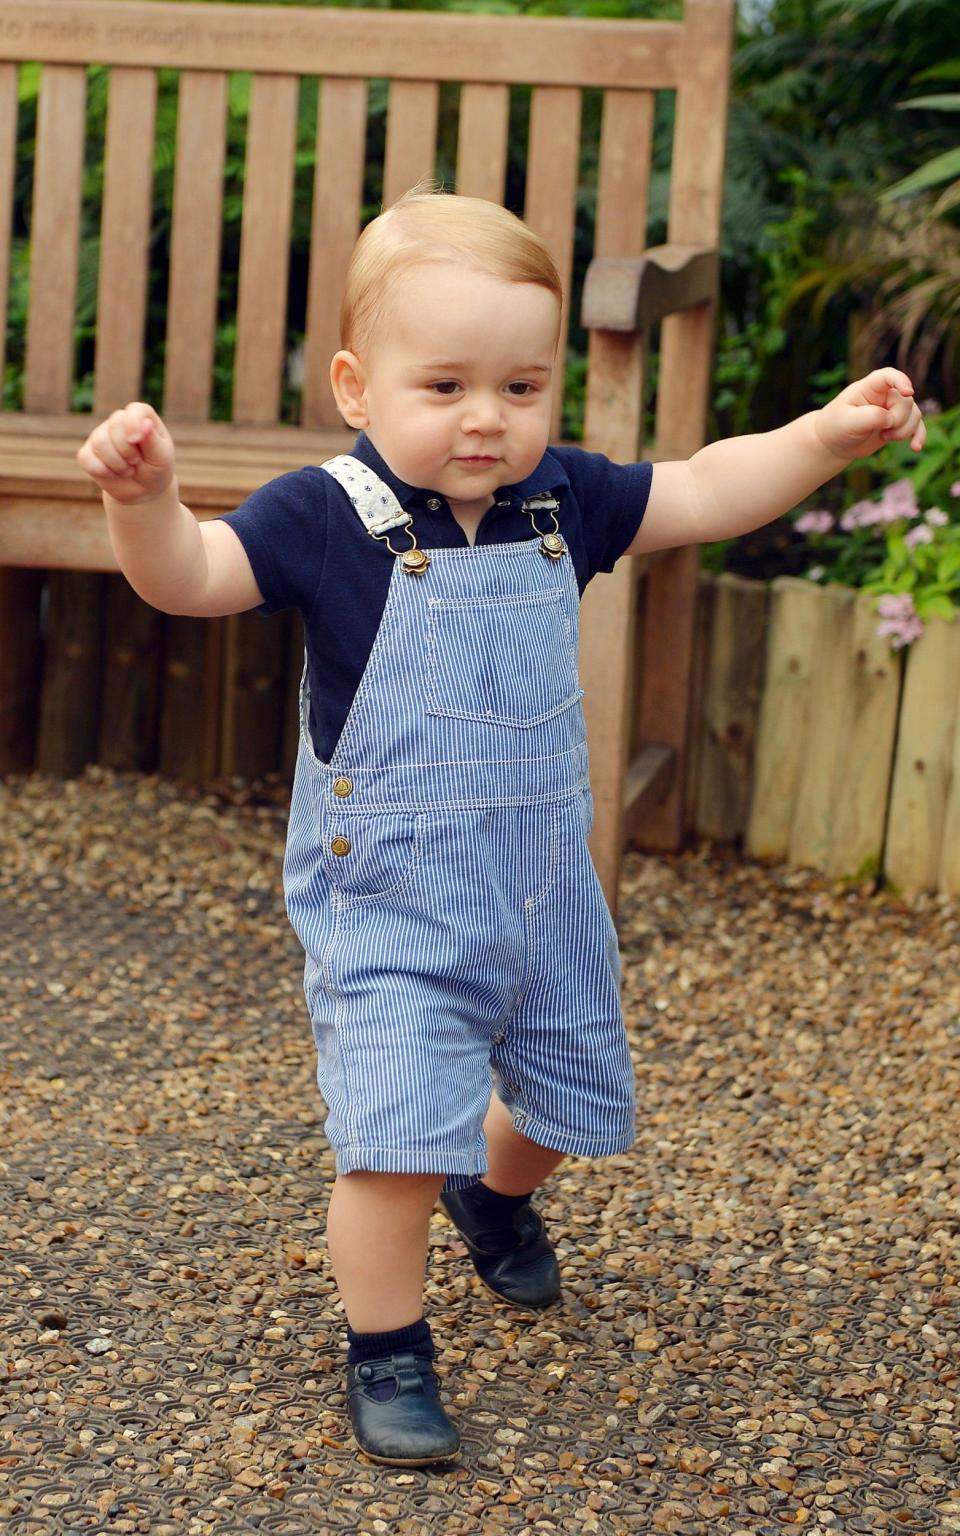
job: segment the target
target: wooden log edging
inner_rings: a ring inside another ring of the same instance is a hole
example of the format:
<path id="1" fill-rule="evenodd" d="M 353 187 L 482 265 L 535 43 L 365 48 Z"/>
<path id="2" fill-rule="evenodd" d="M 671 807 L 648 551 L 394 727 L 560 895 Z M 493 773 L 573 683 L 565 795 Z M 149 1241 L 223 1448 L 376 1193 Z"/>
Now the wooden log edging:
<path id="1" fill-rule="evenodd" d="M 960 623 L 948 624 L 941 620 L 929 623 L 922 637 L 912 644 L 907 662 L 892 788 L 885 867 L 888 880 L 906 895 L 936 889 L 960 895 L 958 840 L 957 730 L 960 701 Z"/>
<path id="2" fill-rule="evenodd" d="M 906 655 L 892 651 L 878 629 L 872 598 L 849 589 L 785 577 L 766 584 L 724 577 L 703 579 L 701 621 L 705 636 L 694 733 L 694 781 L 687 786 L 689 826 L 702 835 L 728 840 L 742 836 L 745 852 L 762 860 L 818 869 L 832 878 L 861 880 L 882 876 L 905 897 L 933 890 L 960 896 L 960 624 L 934 620 Z M 756 737 L 751 762 L 735 763 L 737 730 L 725 741 L 723 722 L 742 719 L 745 735 Z M 756 623 L 769 590 L 765 642 L 758 644 Z M 763 673 L 762 693 L 751 718 L 750 687 Z M 738 803 L 729 786 L 750 786 Z"/>
<path id="3" fill-rule="evenodd" d="M 769 593 L 764 584 L 723 573 L 713 585 L 708 641 L 705 655 L 699 730 L 695 732 L 697 768 L 695 815 L 698 831 L 719 840 L 733 840 L 743 832 L 749 809 L 757 727 L 762 692 Z"/>

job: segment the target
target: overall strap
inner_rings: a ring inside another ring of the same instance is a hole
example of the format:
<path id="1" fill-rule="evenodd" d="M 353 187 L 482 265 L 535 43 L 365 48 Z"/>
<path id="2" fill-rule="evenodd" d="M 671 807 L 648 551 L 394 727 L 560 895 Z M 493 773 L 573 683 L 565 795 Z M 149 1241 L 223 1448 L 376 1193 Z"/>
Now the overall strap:
<path id="1" fill-rule="evenodd" d="M 409 526 L 412 521 L 411 515 L 405 512 L 391 489 L 371 470 L 355 457 L 344 454 L 328 460 L 321 466 L 344 490 L 366 530 L 374 537 L 378 537 L 396 528 Z"/>
<path id="2" fill-rule="evenodd" d="M 402 570 L 407 574 L 422 575 L 431 563 L 428 555 L 418 547 L 412 524 L 412 516 L 403 509 L 391 489 L 371 470 L 351 455 L 340 455 L 323 463 L 322 468 L 341 485 L 368 534 L 373 538 L 385 543 L 392 554 L 396 556 Z M 410 539 L 410 548 L 396 550 L 390 540 L 391 531 L 399 528 L 405 529 Z"/>

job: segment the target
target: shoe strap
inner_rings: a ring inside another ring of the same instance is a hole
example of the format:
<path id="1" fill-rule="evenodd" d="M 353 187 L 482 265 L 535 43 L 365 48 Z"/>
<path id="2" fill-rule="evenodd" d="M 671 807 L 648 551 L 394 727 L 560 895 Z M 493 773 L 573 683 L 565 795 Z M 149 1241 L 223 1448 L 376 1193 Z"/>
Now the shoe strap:
<path id="1" fill-rule="evenodd" d="M 379 1359 L 362 1362 L 355 1368 L 357 1382 L 363 1386 L 390 1379 L 396 1381 L 398 1394 L 405 1392 L 423 1392 L 423 1374 L 433 1375 L 432 1357 L 405 1352 Z"/>

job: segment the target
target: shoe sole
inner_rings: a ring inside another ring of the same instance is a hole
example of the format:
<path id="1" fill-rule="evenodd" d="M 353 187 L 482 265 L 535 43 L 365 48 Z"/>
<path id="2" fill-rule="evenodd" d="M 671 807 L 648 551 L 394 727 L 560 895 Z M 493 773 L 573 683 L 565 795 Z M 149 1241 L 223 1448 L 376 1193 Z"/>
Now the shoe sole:
<path id="1" fill-rule="evenodd" d="M 534 1313 L 538 1313 L 558 1304 L 562 1299 L 562 1293 L 546 1301 L 537 1303 L 527 1302 L 521 1302 L 497 1291 L 475 1271 L 476 1276 L 491 1296 L 517 1310 Z"/>
<path id="2" fill-rule="evenodd" d="M 429 1457 L 411 1458 L 397 1458 L 378 1455 L 366 1449 L 357 1441 L 360 1452 L 368 1460 L 376 1464 L 381 1465 L 404 1467 L 420 1467 L 451 1463 L 457 1461 L 461 1454 L 461 1448 L 449 1453 L 437 1454 Z"/>

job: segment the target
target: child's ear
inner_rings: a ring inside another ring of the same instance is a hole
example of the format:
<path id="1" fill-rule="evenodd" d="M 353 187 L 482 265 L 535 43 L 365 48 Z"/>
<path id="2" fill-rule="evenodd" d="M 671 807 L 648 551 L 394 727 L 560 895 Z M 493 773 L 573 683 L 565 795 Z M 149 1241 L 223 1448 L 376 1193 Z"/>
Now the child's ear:
<path id="1" fill-rule="evenodd" d="M 352 428 L 360 430 L 367 426 L 369 419 L 365 401 L 366 383 L 363 366 L 359 358 L 351 352 L 342 349 L 333 356 L 330 369 L 330 379 L 338 410 L 345 421 Z"/>

